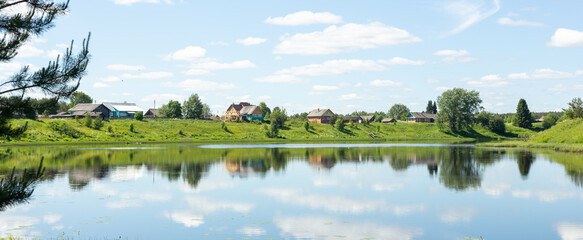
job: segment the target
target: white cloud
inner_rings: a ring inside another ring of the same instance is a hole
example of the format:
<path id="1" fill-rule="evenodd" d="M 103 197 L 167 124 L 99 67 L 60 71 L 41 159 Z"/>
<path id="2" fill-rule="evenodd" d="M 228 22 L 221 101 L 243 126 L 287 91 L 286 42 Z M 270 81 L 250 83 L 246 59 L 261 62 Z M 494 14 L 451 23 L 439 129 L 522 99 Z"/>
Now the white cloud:
<path id="1" fill-rule="evenodd" d="M 514 20 L 510 18 L 506 17 L 502 17 L 497 20 L 498 23 L 502 25 L 515 26 L 524 26 L 539 27 L 543 27 L 546 25 L 545 24 L 538 22 L 531 22 L 523 20 Z"/>
<path id="2" fill-rule="evenodd" d="M 474 208 L 468 208 L 456 207 L 454 208 L 450 208 L 440 214 L 440 219 L 442 222 L 449 223 L 470 222 L 473 217 L 477 212 Z"/>
<path id="3" fill-rule="evenodd" d="M 146 72 L 148 73 L 136 74 L 123 74 L 121 77 L 121 78 L 126 79 L 152 79 L 169 78 L 173 76 L 174 74 L 170 72 Z"/>
<path id="4" fill-rule="evenodd" d="M 297 76 L 287 74 L 284 74 L 280 75 L 272 75 L 264 77 L 256 78 L 254 78 L 254 81 L 260 82 L 279 83 L 296 83 L 306 81 L 306 79 L 297 77 Z"/>
<path id="5" fill-rule="evenodd" d="M 144 70 L 145 68 L 144 66 L 138 65 L 134 65 L 116 64 L 111 64 L 113 65 L 109 65 L 106 67 L 108 70 L 121 71 L 135 71 Z"/>
<path id="6" fill-rule="evenodd" d="M 59 56 L 63 56 L 63 53 L 57 50 L 49 50 L 51 51 L 47 51 L 46 56 L 49 58 L 51 58 L 55 59 Z"/>
<path id="7" fill-rule="evenodd" d="M 372 86 L 379 87 L 399 87 L 403 85 L 404 84 L 400 82 L 396 82 L 389 80 L 374 80 L 370 82 L 371 87 Z"/>
<path id="8" fill-rule="evenodd" d="M 338 100 L 359 100 L 368 99 L 372 99 L 372 97 L 364 95 L 360 95 L 355 93 L 350 93 L 352 94 L 345 94 L 338 97 Z"/>
<path id="9" fill-rule="evenodd" d="M 183 224 L 185 227 L 190 228 L 198 227 L 204 223 L 204 217 L 203 215 L 199 213 L 183 212 L 175 212 L 171 213 L 165 212 L 164 214 L 166 218 L 167 218 L 177 223 Z"/>
<path id="10" fill-rule="evenodd" d="M 146 102 L 156 101 L 160 103 L 166 103 L 171 100 L 173 100 L 181 102 L 185 100 L 186 99 L 184 96 L 175 94 L 154 94 L 146 96 L 142 98 L 141 97 L 141 101 Z"/>
<path id="11" fill-rule="evenodd" d="M 94 88 L 105 88 L 110 86 L 105 83 L 99 82 L 95 83 L 93 85 Z"/>
<path id="12" fill-rule="evenodd" d="M 114 182 L 126 181 L 131 180 L 136 180 L 143 177 L 146 172 L 146 168 L 142 167 L 130 166 L 126 167 L 115 167 L 117 168 L 111 170 L 109 176 L 110 179 Z"/>
<path id="13" fill-rule="evenodd" d="M 118 77 L 114 76 L 108 76 L 110 77 L 105 77 L 100 79 L 101 81 L 108 82 L 119 82 L 122 80 Z"/>
<path id="14" fill-rule="evenodd" d="M 17 57 L 22 58 L 39 56 L 43 54 L 44 52 L 44 50 L 39 49 L 33 46 L 27 44 L 27 45 L 22 46 L 18 51 Z"/>
<path id="15" fill-rule="evenodd" d="M 43 216 L 43 221 L 48 224 L 52 224 L 56 223 L 61 220 L 63 216 L 62 215 L 50 214 L 52 215 L 47 215 Z"/>
<path id="16" fill-rule="evenodd" d="M 445 6 L 445 10 L 457 18 L 460 22 L 460 24 L 448 33 L 445 35 L 453 35 L 461 32 L 473 25 L 485 19 L 499 11 L 500 7 L 499 0 L 487 1 L 491 4 L 488 4 L 484 1 L 479 1 L 459 0 Z"/>
<path id="17" fill-rule="evenodd" d="M 268 40 L 265 38 L 252 37 L 248 37 L 244 39 L 240 39 L 236 40 L 237 42 L 238 43 L 239 43 L 246 46 L 255 45 L 257 45 L 265 42 Z"/>
<path id="18" fill-rule="evenodd" d="M 338 90 L 339 88 L 338 86 L 322 85 L 315 85 L 311 88 L 314 90 L 323 91 L 335 90 Z"/>
<path id="19" fill-rule="evenodd" d="M 316 235 L 318 239 L 322 239 L 326 240 L 337 239 L 341 236 L 347 239 L 384 239 L 407 240 L 416 239 L 423 235 L 423 229 L 400 226 L 379 225 L 375 223 L 357 222 L 346 222 L 341 220 L 328 217 L 277 217 L 274 221 L 275 225 L 281 229 L 282 239 L 292 238 L 297 239 L 313 239 Z"/>
<path id="20" fill-rule="evenodd" d="M 23 226 L 31 226 L 36 225 L 39 221 L 39 219 L 31 217 L 25 216 L 0 216 L 0 237 L 5 238 L 11 238 L 15 236 L 25 236 L 26 232 L 26 228 L 23 228 Z"/>
<path id="21" fill-rule="evenodd" d="M 418 42 L 422 40 L 412 35 L 407 31 L 393 27 L 387 26 L 379 22 L 375 22 L 368 24 L 359 24 L 351 23 L 340 26 L 331 26 L 320 32 L 304 33 L 296 34 L 290 37 L 283 36 L 280 43 L 276 46 L 273 53 L 276 54 L 321 55 L 330 54 L 354 50 L 377 48 L 382 46 Z"/>
<path id="22" fill-rule="evenodd" d="M 266 232 L 266 230 L 262 228 L 256 227 L 245 227 L 238 229 L 236 232 L 240 234 L 244 234 L 244 235 L 252 237 L 253 236 L 260 236 L 265 234 Z"/>
<path id="23" fill-rule="evenodd" d="M 114 4 L 119 5 L 124 5 L 129 6 L 136 3 L 159 3 L 159 0 L 113 0 Z"/>
<path id="24" fill-rule="evenodd" d="M 423 65 L 425 62 L 421 60 L 418 60 L 416 61 L 400 57 L 395 57 L 388 60 L 379 60 L 379 63 L 391 65 Z"/>
<path id="25" fill-rule="evenodd" d="M 500 75 L 487 75 L 485 76 L 484 76 L 478 80 L 471 80 L 466 83 L 469 85 L 475 87 L 484 87 L 482 88 L 491 87 L 503 87 L 508 85 L 508 82 L 503 79 Z"/>
<path id="26" fill-rule="evenodd" d="M 566 86 L 562 84 L 557 84 L 547 90 L 558 93 L 560 93 L 572 91 L 579 91 L 583 90 L 583 84 L 579 85 L 570 86 Z"/>
<path id="27" fill-rule="evenodd" d="M 330 60 L 325 62 L 321 64 L 313 64 L 285 69 L 280 70 L 275 73 L 281 75 L 295 75 L 314 76 L 331 75 L 335 75 L 344 74 L 356 71 L 381 71 L 386 69 L 385 67 L 379 64 L 375 61 L 369 60 L 365 60 L 352 59 L 348 60 Z"/>
<path id="28" fill-rule="evenodd" d="M 174 87 L 179 88 L 185 91 L 197 92 L 206 91 L 212 91 L 227 90 L 236 88 L 236 85 L 229 83 L 221 83 L 209 81 L 205 81 L 197 79 L 189 79 L 176 83 L 171 82 L 163 83 L 163 86 L 170 87 Z"/>
<path id="29" fill-rule="evenodd" d="M 12 61 L 14 62 L 0 62 L 0 71 L 5 72 L 11 72 L 10 75 L 14 72 L 18 71 L 23 67 L 21 63 L 16 61 Z"/>
<path id="30" fill-rule="evenodd" d="M 164 59 L 169 60 L 194 61 L 199 60 L 204 57 L 206 53 L 206 49 L 196 46 L 189 46 L 185 48 L 177 51 L 168 55 L 168 56 Z"/>
<path id="31" fill-rule="evenodd" d="M 477 59 L 467 56 L 468 54 L 469 56 L 469 52 L 465 50 L 440 50 L 435 52 L 432 54 L 438 56 L 442 56 L 445 58 L 441 59 L 441 62 L 448 63 L 458 62 L 462 63 L 475 61 Z"/>
<path id="32" fill-rule="evenodd" d="M 193 64 L 189 67 L 191 68 L 184 73 L 187 75 L 202 75 L 210 73 L 210 70 L 236 69 L 254 68 L 257 66 L 248 60 L 241 60 L 239 61 L 235 61 L 231 63 L 221 63 L 213 61 L 202 62 Z"/>
<path id="33" fill-rule="evenodd" d="M 328 12 L 320 12 L 316 13 L 309 11 L 300 11 L 295 13 L 289 14 L 284 17 L 273 17 L 275 18 L 268 17 L 265 21 L 265 23 L 276 25 L 295 26 L 301 25 L 322 24 L 336 24 L 342 22 L 342 17 L 333 14 Z"/>
<path id="34" fill-rule="evenodd" d="M 580 31 L 563 28 L 558 28 L 554 34 L 551 38 L 551 42 L 547 43 L 548 46 L 559 47 L 578 47 L 583 46 L 583 32 Z"/>
<path id="35" fill-rule="evenodd" d="M 233 102 L 246 102 L 250 101 L 251 97 L 250 95 L 245 95 L 241 96 L 228 96 L 225 98 Z"/>
<path id="36" fill-rule="evenodd" d="M 544 69 L 537 69 L 533 72 L 529 73 L 517 73 L 509 74 L 508 77 L 510 79 L 526 79 L 530 80 L 551 79 L 565 79 L 578 77 L 583 75 L 583 71 L 582 70 L 574 72 L 575 73 L 562 72 L 551 69 L 546 68 Z"/>
<path id="37" fill-rule="evenodd" d="M 583 224 L 581 223 L 559 223 L 556 228 L 558 233 L 562 240 L 578 240 L 583 239 Z"/>
<path id="38" fill-rule="evenodd" d="M 149 193 L 126 192 L 118 194 L 114 194 L 113 197 L 119 198 L 112 201 L 110 201 L 105 204 L 106 208 L 113 209 L 117 209 L 143 206 L 144 203 L 151 202 L 166 202 L 171 200 L 171 195 L 160 193 Z"/>

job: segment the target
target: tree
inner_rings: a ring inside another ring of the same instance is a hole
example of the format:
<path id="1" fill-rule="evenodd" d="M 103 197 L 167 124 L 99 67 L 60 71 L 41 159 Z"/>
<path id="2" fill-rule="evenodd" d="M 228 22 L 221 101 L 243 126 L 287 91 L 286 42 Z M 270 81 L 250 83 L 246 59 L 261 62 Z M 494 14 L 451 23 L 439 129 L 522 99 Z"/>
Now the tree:
<path id="1" fill-rule="evenodd" d="M 556 114 L 552 113 L 551 113 L 547 115 L 543 118 L 543 127 L 544 129 L 548 129 L 555 125 L 559 118 Z"/>
<path id="2" fill-rule="evenodd" d="M 74 92 L 73 92 L 70 98 L 69 108 L 71 108 L 80 103 L 93 103 L 93 99 L 88 95 L 85 93 L 81 91 L 76 91 Z"/>
<path id="3" fill-rule="evenodd" d="M 523 128 L 531 128 L 533 120 L 527 104 L 525 100 L 524 99 L 520 99 L 517 106 L 517 112 L 514 119 L 513 124 L 515 126 Z"/>
<path id="4" fill-rule="evenodd" d="M 303 126 L 305 129 L 305 130 L 309 132 L 309 128 L 310 126 L 308 121 L 307 121 L 305 122 L 304 122 Z"/>
<path id="5" fill-rule="evenodd" d="M 567 114 L 567 117 L 572 119 L 577 118 L 583 118 L 583 102 L 581 98 L 574 98 L 569 104 L 568 102 L 569 107 L 568 109 L 564 109 L 565 113 L 566 116 Z"/>
<path id="6" fill-rule="evenodd" d="M 202 111 L 202 117 L 208 117 L 212 116 L 212 114 L 210 106 L 207 104 L 203 104 Z"/>
<path id="7" fill-rule="evenodd" d="M 166 104 L 162 105 L 162 106 L 159 111 L 161 117 L 170 118 L 178 118 L 182 117 L 182 112 L 180 103 L 177 101 L 171 100 Z"/>
<path id="8" fill-rule="evenodd" d="M 84 121 L 84 125 L 87 127 L 91 127 L 92 125 L 92 118 L 89 112 L 88 111 L 85 115 Z"/>
<path id="9" fill-rule="evenodd" d="M 459 88 L 453 88 L 455 89 L 448 90 L 442 93 L 442 95 L 437 98 L 438 105 L 440 110 L 437 114 L 436 118 L 438 123 L 441 128 L 447 126 L 451 131 L 456 132 L 468 129 L 472 122 L 474 113 L 475 114 L 481 109 L 480 104 L 482 101 L 479 96 L 479 93 L 475 91 L 469 91 Z"/>
<path id="10" fill-rule="evenodd" d="M 339 131 L 344 131 L 345 126 L 344 119 L 341 117 L 339 117 L 336 121 L 335 125 L 334 123 L 335 128 Z"/>
<path id="11" fill-rule="evenodd" d="M 137 121 L 142 121 L 144 117 L 143 113 L 142 112 L 138 112 L 134 115 L 134 119 L 139 120 Z"/>
<path id="12" fill-rule="evenodd" d="M 271 119 L 270 117 L 271 123 L 271 125 L 274 125 L 278 128 L 276 129 L 280 129 L 284 127 L 284 122 L 287 121 L 287 116 L 285 112 L 285 110 L 279 110 L 279 108 L 276 108 L 271 114 Z"/>
<path id="13" fill-rule="evenodd" d="M 97 117 L 93 123 L 94 130 L 95 129 L 100 130 L 104 125 L 103 121 L 101 117 Z"/>
<path id="14" fill-rule="evenodd" d="M 182 108 L 182 113 L 184 117 L 189 119 L 200 118 L 203 116 L 203 104 L 200 99 L 198 95 L 199 94 L 192 94 L 187 101 L 184 101 Z"/>
<path id="15" fill-rule="evenodd" d="M 437 112 L 437 107 L 436 102 L 431 102 L 433 101 L 429 100 L 427 105 L 426 108 L 425 114 L 426 113 L 436 114 Z"/>
<path id="16" fill-rule="evenodd" d="M 409 108 L 402 104 L 394 104 L 390 109 L 388 113 L 389 116 L 395 119 L 406 120 L 402 118 L 403 114 L 407 114 L 410 112 Z M 406 116 L 405 117 L 406 119 Z"/>
<path id="17" fill-rule="evenodd" d="M 265 102 L 260 102 L 259 106 L 258 106 L 261 111 L 264 115 L 265 116 L 267 116 L 271 114 L 271 110 L 270 109 L 266 104 Z"/>
<path id="18" fill-rule="evenodd" d="M 29 66 L 24 66 L 21 70 L 5 80 L 0 80 L 0 97 L 14 94 L 18 95 L 19 101 L 8 101 L 4 98 L 0 98 L 0 129 L 10 129 L 6 120 L 12 116 L 12 111 L 28 99 L 23 97 L 28 90 L 39 90 L 46 94 L 58 99 L 67 98 L 78 88 L 81 79 L 84 75 L 90 57 L 88 49 L 90 34 L 87 39 L 83 41 L 81 53 L 73 55 L 73 41 L 63 56 L 58 56 L 55 61 L 50 61 L 47 66 L 35 71 Z M 0 0 L 0 32 L 3 36 L 0 40 L 0 63 L 8 63 L 18 54 L 18 50 L 32 37 L 39 36 L 54 26 L 53 22 L 57 17 L 68 13 L 68 3 L 54 3 L 50 1 L 28 0 L 14 1 Z M 1 134 L 8 131 L 0 131 Z"/>

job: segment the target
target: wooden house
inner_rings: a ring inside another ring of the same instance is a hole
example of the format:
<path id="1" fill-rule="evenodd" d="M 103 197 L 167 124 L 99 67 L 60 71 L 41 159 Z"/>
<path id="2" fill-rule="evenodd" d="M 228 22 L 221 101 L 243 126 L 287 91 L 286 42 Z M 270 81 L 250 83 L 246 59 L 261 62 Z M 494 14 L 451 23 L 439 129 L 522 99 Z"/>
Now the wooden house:
<path id="1" fill-rule="evenodd" d="M 244 106 L 240 111 L 240 113 L 241 119 L 250 121 L 257 120 L 263 121 L 264 119 L 264 115 L 261 110 L 258 106 L 251 105 L 249 106 Z"/>
<path id="2" fill-rule="evenodd" d="M 159 109 L 149 108 L 151 109 L 148 109 L 144 115 L 145 118 L 158 118 L 159 116 Z"/>
<path id="3" fill-rule="evenodd" d="M 225 113 L 225 120 L 228 121 L 234 121 L 241 117 L 240 111 L 244 108 L 242 107 L 250 106 L 252 105 L 247 102 L 241 102 L 238 104 L 234 104 L 236 103 L 231 104 Z"/>
<path id="4" fill-rule="evenodd" d="M 143 110 L 134 103 L 129 103 L 123 102 L 125 103 L 103 103 L 106 107 L 110 109 L 109 116 L 110 119 L 131 118 L 135 118 L 134 117 L 137 112 L 143 112 Z"/>
<path id="5" fill-rule="evenodd" d="M 359 116 L 345 116 L 343 117 L 344 123 L 346 123 L 347 124 L 351 122 L 351 121 L 355 123 L 362 123 L 363 121 L 363 119 Z"/>
<path id="6" fill-rule="evenodd" d="M 108 108 L 103 104 L 102 104 L 81 103 L 76 105 L 72 108 L 68 110 L 68 117 L 64 114 L 56 115 L 53 116 L 56 118 L 66 118 L 64 117 L 71 118 L 77 117 L 81 118 L 85 117 L 86 113 L 89 113 L 92 118 L 95 118 L 100 117 L 105 120 L 105 119 L 109 119 L 110 109 Z"/>
<path id="7" fill-rule="evenodd" d="M 330 119 L 330 118 L 334 116 L 334 113 L 329 109 L 321 109 L 317 108 L 319 109 L 315 109 L 310 112 L 307 117 L 309 122 L 320 123 L 329 123 Z"/>
<path id="8" fill-rule="evenodd" d="M 407 117 L 407 122 L 420 122 L 424 123 L 431 122 L 435 122 L 435 114 L 427 113 L 415 112 L 411 112 Z"/>
<path id="9" fill-rule="evenodd" d="M 386 118 L 382 119 L 381 123 L 391 123 L 398 122 L 393 118 Z"/>
<path id="10" fill-rule="evenodd" d="M 374 115 L 371 115 L 367 116 L 360 116 L 363 122 L 367 122 L 370 123 L 375 121 L 376 116 Z"/>

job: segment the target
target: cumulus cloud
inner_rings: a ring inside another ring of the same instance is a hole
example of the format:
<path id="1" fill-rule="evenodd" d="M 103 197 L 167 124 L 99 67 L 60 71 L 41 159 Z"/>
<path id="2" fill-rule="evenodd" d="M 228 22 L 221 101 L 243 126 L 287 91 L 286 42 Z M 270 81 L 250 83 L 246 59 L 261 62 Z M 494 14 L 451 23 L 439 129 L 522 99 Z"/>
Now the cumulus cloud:
<path id="1" fill-rule="evenodd" d="M 248 60 L 241 60 L 239 61 L 235 61 L 231 63 L 222 63 L 214 61 L 207 61 L 196 63 L 190 65 L 190 69 L 185 72 L 186 75 L 204 75 L 210 73 L 211 70 L 237 69 L 255 68 L 257 66 Z"/>
<path id="2" fill-rule="evenodd" d="M 412 35 L 408 31 L 385 25 L 379 22 L 375 22 L 368 24 L 359 24 L 351 23 L 343 25 L 339 27 L 335 25 L 329 27 L 324 30 L 310 33 L 302 33 L 296 34 L 290 37 L 283 36 L 280 43 L 274 48 L 273 53 L 278 54 L 318 55 L 330 54 L 355 50 L 377 48 L 383 46 L 416 42 L 420 42 L 421 39 Z"/>
<path id="3" fill-rule="evenodd" d="M 166 60 L 171 60 L 190 61 L 194 61 L 199 60 L 204 57 L 206 53 L 206 49 L 203 48 L 198 46 L 189 46 L 183 49 L 182 49 L 170 54 L 165 57 Z"/>
<path id="4" fill-rule="evenodd" d="M 379 60 L 380 63 L 390 65 L 423 65 L 425 62 L 421 60 L 417 60 L 417 61 L 404 58 L 400 57 L 395 57 L 388 60 Z"/>
<path id="5" fill-rule="evenodd" d="M 18 51 L 17 57 L 19 58 L 34 57 L 42 55 L 45 51 L 37 48 L 31 45 L 27 45 L 29 44 L 22 46 Z"/>
<path id="6" fill-rule="evenodd" d="M 485 76 L 484 76 L 478 80 L 471 80 L 466 83 L 469 85 L 475 87 L 480 87 L 484 88 L 491 87 L 503 87 L 508 85 L 508 82 L 503 79 L 500 75 L 487 75 Z"/>
<path id="7" fill-rule="evenodd" d="M 302 82 L 307 80 L 293 75 L 286 74 L 282 74 L 284 75 L 272 75 L 264 77 L 256 78 L 252 79 L 255 81 L 259 82 L 278 83 L 297 83 Z"/>
<path id="8" fill-rule="evenodd" d="M 489 17 L 499 11 L 500 7 L 499 0 L 489 1 L 479 1 L 460 0 L 450 3 L 444 7 L 445 11 L 457 18 L 460 23 L 452 30 L 445 35 L 453 35 L 461 32 L 473 25 Z"/>
<path id="9" fill-rule="evenodd" d="M 333 14 L 328 12 L 320 12 L 316 13 L 309 11 L 301 11 L 290 14 L 283 17 L 268 17 L 265 21 L 265 23 L 276 25 L 295 26 L 301 25 L 322 24 L 336 24 L 342 22 L 342 17 Z"/>
<path id="10" fill-rule="evenodd" d="M 210 91 L 227 90 L 236 88 L 236 85 L 229 83 L 221 83 L 209 81 L 205 81 L 197 79 L 188 79 L 177 83 L 169 82 L 163 84 L 163 86 L 170 87 L 174 87 L 179 88 L 185 91 L 197 92 L 204 91 Z"/>
<path id="11" fill-rule="evenodd" d="M 95 83 L 93 85 L 94 88 L 104 88 L 109 87 L 109 85 L 105 83 L 99 82 Z"/>
<path id="12" fill-rule="evenodd" d="M 321 64 L 313 64 L 289 68 L 280 70 L 275 73 L 281 75 L 287 74 L 290 75 L 317 76 L 328 75 L 335 75 L 344 74 L 356 71 L 381 71 L 387 69 L 375 61 L 371 60 L 365 60 L 351 59 L 349 60 L 330 60 L 325 62 Z"/>
<path id="13" fill-rule="evenodd" d="M 451 63 L 458 62 L 462 63 L 475 61 L 477 59 L 468 56 L 469 52 L 465 50 L 440 50 L 435 52 L 432 54 L 436 56 L 440 56 L 445 57 L 440 61 L 446 63 Z"/>
<path id="14" fill-rule="evenodd" d="M 111 64 L 113 65 L 109 65 L 106 67 L 108 70 L 121 71 L 133 71 L 144 70 L 145 68 L 144 66 L 138 65 L 134 65 L 116 64 Z"/>
<path id="15" fill-rule="evenodd" d="M 583 46 L 583 32 L 580 31 L 563 28 L 559 28 L 559 30 L 558 28 L 552 37 L 551 36 L 551 41 L 547 44 L 548 46 L 559 47 L 578 47 Z"/>
<path id="16" fill-rule="evenodd" d="M 374 80 L 370 82 L 371 87 L 372 86 L 379 87 L 399 87 L 403 85 L 404 84 L 400 82 L 396 82 L 389 80 Z"/>
<path id="17" fill-rule="evenodd" d="M 121 77 L 121 78 L 126 79 L 154 79 L 169 78 L 173 76 L 174 76 L 174 74 L 170 72 L 145 72 L 147 73 L 137 74 L 123 74 Z"/>
<path id="18" fill-rule="evenodd" d="M 557 224 L 556 228 L 558 233 L 562 240 L 570 240 L 583 239 L 583 223 L 572 223 L 565 222 Z"/>
<path id="19" fill-rule="evenodd" d="M 315 85 L 311 88 L 314 90 L 323 91 L 335 90 L 338 90 L 339 88 L 338 86 L 322 85 Z"/>
<path id="20" fill-rule="evenodd" d="M 265 42 L 268 40 L 265 38 L 252 37 L 248 37 L 244 39 L 240 39 L 236 40 L 237 42 L 238 43 L 239 43 L 246 46 L 255 45 L 257 45 Z"/>
<path id="21" fill-rule="evenodd" d="M 545 69 L 537 69 L 534 71 L 530 73 L 513 73 L 508 75 L 509 80 L 510 79 L 526 79 L 530 80 L 551 79 L 565 79 L 578 77 L 583 75 L 583 70 L 580 70 L 573 73 L 563 72 L 562 72 L 547 68 L 543 68 Z"/>
<path id="22" fill-rule="evenodd" d="M 539 27 L 543 27 L 546 25 L 545 24 L 538 22 L 533 22 L 522 20 L 514 20 L 508 17 L 502 17 L 497 20 L 498 23 L 502 25 L 515 26 L 522 26 Z"/>
<path id="23" fill-rule="evenodd" d="M 571 86 L 567 86 L 563 84 L 557 84 L 552 87 L 548 88 L 548 90 L 556 93 L 561 93 L 573 91 L 579 91 L 583 90 L 583 84 Z"/>

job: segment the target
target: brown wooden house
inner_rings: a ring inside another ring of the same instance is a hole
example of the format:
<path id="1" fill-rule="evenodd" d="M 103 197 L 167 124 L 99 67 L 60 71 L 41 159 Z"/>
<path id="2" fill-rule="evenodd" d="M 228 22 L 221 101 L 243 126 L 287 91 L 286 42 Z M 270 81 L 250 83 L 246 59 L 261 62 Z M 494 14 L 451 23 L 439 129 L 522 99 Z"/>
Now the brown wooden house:
<path id="1" fill-rule="evenodd" d="M 411 112 L 407 117 L 407 122 L 425 122 L 423 123 L 431 122 L 435 122 L 435 114 L 427 113 L 415 112 Z"/>
<path id="2" fill-rule="evenodd" d="M 231 104 L 225 113 L 225 120 L 228 121 L 234 121 L 240 118 L 241 118 L 241 111 L 244 107 L 249 106 L 251 106 L 251 104 L 247 102 L 241 102 L 238 104 L 234 104 L 236 103 Z"/>
<path id="3" fill-rule="evenodd" d="M 334 116 L 334 113 L 329 109 L 321 109 L 317 108 L 319 109 L 315 109 L 310 112 L 307 117 L 309 122 L 320 123 L 329 123 L 330 119 L 330 118 Z"/>

